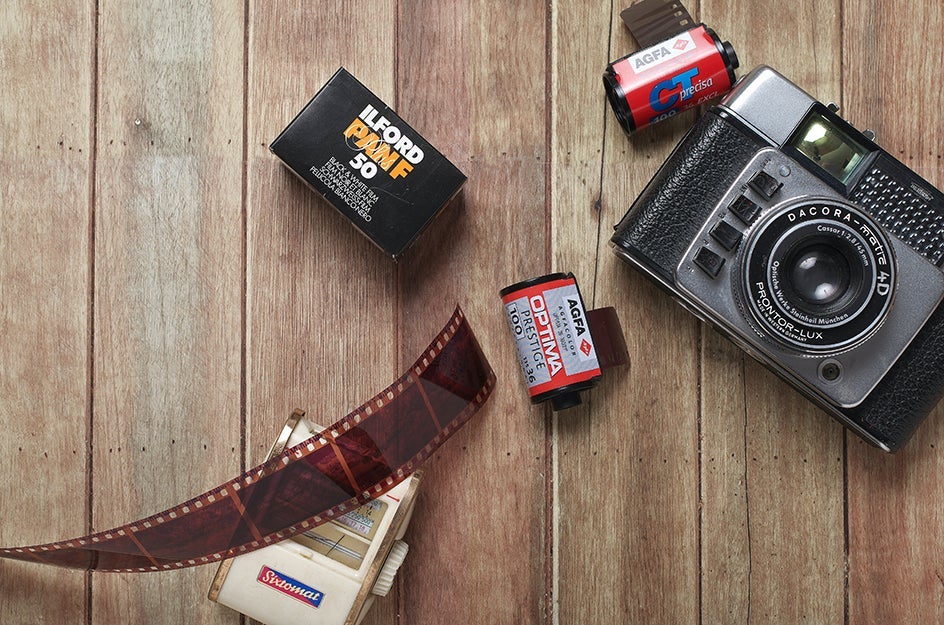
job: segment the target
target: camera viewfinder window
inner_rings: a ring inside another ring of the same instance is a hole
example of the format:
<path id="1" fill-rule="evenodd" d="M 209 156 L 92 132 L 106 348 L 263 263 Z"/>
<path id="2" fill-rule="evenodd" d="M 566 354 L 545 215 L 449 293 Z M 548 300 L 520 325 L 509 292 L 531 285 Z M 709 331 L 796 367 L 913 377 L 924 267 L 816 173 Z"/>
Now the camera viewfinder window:
<path id="1" fill-rule="evenodd" d="M 814 111 L 806 119 L 789 143 L 817 165 L 837 179 L 843 184 L 847 184 L 855 170 L 869 152 L 868 150 L 830 122 L 826 117 Z"/>

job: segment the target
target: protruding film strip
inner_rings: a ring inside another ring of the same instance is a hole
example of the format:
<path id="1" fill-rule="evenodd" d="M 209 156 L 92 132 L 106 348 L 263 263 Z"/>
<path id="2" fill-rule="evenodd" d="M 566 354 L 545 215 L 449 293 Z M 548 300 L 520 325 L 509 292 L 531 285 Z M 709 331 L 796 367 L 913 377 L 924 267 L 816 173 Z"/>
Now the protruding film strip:
<path id="1" fill-rule="evenodd" d="M 620 14 L 621 18 L 641 48 L 647 48 L 674 35 L 690 29 L 695 25 L 695 21 L 685 7 L 677 0 L 642 0 L 623 10 Z"/>
<path id="2" fill-rule="evenodd" d="M 66 541 L 35 546 L 0 549 L 0 557 L 89 570 L 135 572 L 171 570 L 220 561 L 292 537 L 351 510 L 380 495 L 406 478 L 485 403 L 494 388 L 495 376 L 459 307 L 449 321 L 415 363 L 391 385 L 318 435 L 284 451 L 242 475 L 164 512 L 109 530 Z"/>

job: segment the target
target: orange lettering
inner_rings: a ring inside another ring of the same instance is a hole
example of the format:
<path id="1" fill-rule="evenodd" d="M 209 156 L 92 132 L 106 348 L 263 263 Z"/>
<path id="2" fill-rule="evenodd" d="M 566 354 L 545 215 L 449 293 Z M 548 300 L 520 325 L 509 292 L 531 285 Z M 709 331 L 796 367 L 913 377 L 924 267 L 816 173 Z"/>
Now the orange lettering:
<path id="1" fill-rule="evenodd" d="M 409 172 L 413 170 L 413 165 L 408 162 L 404 159 L 401 159 L 389 174 L 394 179 L 401 177 L 405 177 Z"/>
<path id="2" fill-rule="evenodd" d="M 361 138 L 365 136 L 369 130 L 365 123 L 358 118 L 356 118 L 343 133 L 346 138 L 350 138 L 352 135 L 358 138 Z"/>
<path id="3" fill-rule="evenodd" d="M 371 146 L 365 147 L 364 151 L 373 161 L 377 162 L 384 171 L 389 171 L 392 165 L 396 162 L 400 155 L 396 152 L 391 150 L 389 144 L 383 142 L 379 142 Z"/>

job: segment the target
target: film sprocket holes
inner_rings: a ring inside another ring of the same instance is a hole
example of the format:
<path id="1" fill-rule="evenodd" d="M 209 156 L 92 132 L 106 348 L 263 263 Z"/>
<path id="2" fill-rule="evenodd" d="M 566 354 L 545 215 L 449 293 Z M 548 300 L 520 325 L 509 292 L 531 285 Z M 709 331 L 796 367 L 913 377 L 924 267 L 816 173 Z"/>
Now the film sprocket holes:
<path id="1" fill-rule="evenodd" d="M 617 226 L 611 240 L 616 254 L 641 270 L 698 317 L 705 320 L 860 436 L 887 451 L 899 449 L 944 393 L 944 204 L 944 195 L 841 118 L 835 105 L 824 106 L 771 68 L 761 66 L 742 79 L 719 105 L 709 110 L 682 141 Z"/>
<path id="2" fill-rule="evenodd" d="M 344 69 L 340 68 L 270 146 L 271 150 L 298 176 L 321 194 L 379 247 L 392 257 L 397 258 L 444 208 L 465 182 L 466 176 L 382 101 Z"/>

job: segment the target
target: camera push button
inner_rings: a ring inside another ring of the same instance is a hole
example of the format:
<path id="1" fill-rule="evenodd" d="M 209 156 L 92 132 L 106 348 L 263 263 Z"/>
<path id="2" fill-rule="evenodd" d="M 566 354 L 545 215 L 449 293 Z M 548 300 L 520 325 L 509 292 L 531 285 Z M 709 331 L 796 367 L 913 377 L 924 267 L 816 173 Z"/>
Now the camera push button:
<path id="1" fill-rule="evenodd" d="M 741 195 L 729 206 L 729 210 L 743 222 L 747 225 L 751 225 L 756 219 L 760 211 L 760 207 L 746 196 Z"/>
<path id="2" fill-rule="evenodd" d="M 719 273 L 725 261 L 724 258 L 706 247 L 701 247 L 692 261 L 712 278 L 715 278 Z"/>
<path id="3" fill-rule="evenodd" d="M 772 176 L 763 171 L 758 171 L 751 179 L 748 184 L 752 189 L 767 199 L 773 198 L 783 185 Z"/>
<path id="4" fill-rule="evenodd" d="M 725 250 L 730 251 L 736 248 L 740 242 L 742 237 L 742 232 L 725 221 L 721 220 L 711 229 L 710 234 Z"/>

